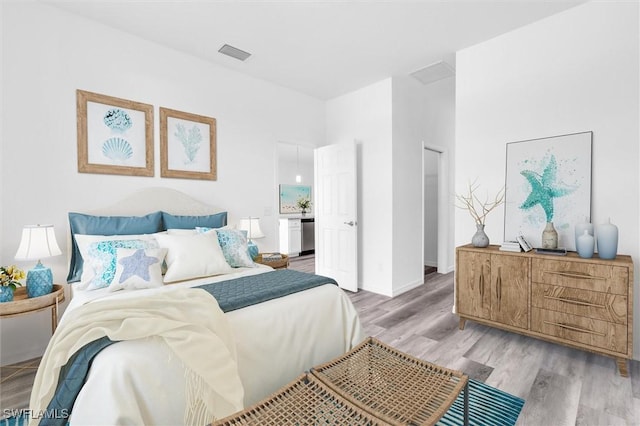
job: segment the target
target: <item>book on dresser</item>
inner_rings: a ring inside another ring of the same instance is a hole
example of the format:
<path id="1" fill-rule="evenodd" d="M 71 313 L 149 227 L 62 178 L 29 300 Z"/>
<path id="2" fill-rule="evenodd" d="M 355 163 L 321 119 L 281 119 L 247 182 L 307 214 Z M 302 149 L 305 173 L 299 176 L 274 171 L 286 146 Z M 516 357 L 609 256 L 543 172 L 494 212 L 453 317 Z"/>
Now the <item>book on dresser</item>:
<path id="1" fill-rule="evenodd" d="M 504 241 L 500 247 L 499 251 L 519 252 L 523 251 L 522 250 L 521 245 L 516 241 Z"/>
<path id="2" fill-rule="evenodd" d="M 614 358 L 621 376 L 628 376 L 627 360 L 633 357 L 633 285 L 634 266 L 631 256 L 618 254 L 615 259 L 581 258 L 574 252 L 568 252 L 563 256 L 549 256 L 531 251 L 515 256 L 500 250 L 496 245 L 482 248 L 467 245 L 456 248 L 456 272 L 455 277 L 457 313 L 460 319 L 459 329 L 463 329 L 467 320 Z"/>

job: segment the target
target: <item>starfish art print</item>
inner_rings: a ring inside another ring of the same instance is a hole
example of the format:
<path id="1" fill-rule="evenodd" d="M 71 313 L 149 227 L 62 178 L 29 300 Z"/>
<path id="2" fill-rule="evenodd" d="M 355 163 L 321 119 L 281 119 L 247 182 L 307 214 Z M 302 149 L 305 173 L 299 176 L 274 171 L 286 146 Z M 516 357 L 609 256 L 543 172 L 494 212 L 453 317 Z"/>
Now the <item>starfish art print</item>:
<path id="1" fill-rule="evenodd" d="M 553 222 L 554 214 L 554 199 L 565 196 L 574 191 L 578 187 L 562 187 L 557 178 L 557 163 L 554 155 L 551 155 L 549 162 L 543 170 L 542 175 L 532 170 L 523 170 L 519 173 L 525 177 L 531 186 L 531 190 L 526 200 L 521 204 L 520 208 L 526 210 L 534 208 L 539 205 L 543 210 L 546 218 L 546 222 Z"/>
<path id="2" fill-rule="evenodd" d="M 552 222 L 559 235 L 559 246 L 571 250 L 575 250 L 574 224 L 584 222 L 584 218 L 590 218 L 591 191 L 591 148 L 592 132 L 574 134 L 512 143 L 507 144 L 506 194 L 505 211 L 505 240 L 515 240 L 518 235 L 522 235 L 535 246 L 541 247 L 541 235 L 546 223 Z"/>

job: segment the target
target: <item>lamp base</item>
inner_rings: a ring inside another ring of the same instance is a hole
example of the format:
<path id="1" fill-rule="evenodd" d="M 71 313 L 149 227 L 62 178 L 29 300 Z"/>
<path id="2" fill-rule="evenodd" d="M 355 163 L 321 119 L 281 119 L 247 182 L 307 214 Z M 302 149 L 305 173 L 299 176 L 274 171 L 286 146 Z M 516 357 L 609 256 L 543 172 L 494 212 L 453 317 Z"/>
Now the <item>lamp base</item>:
<path id="1" fill-rule="evenodd" d="M 257 245 L 251 241 L 249 241 L 247 245 L 248 245 L 248 252 L 252 260 L 255 260 L 258 255 L 259 251 L 259 249 Z"/>
<path id="2" fill-rule="evenodd" d="M 53 279 L 51 269 L 45 266 L 39 261 L 35 267 L 27 272 L 26 287 L 28 297 L 39 297 L 51 293 L 53 288 Z"/>

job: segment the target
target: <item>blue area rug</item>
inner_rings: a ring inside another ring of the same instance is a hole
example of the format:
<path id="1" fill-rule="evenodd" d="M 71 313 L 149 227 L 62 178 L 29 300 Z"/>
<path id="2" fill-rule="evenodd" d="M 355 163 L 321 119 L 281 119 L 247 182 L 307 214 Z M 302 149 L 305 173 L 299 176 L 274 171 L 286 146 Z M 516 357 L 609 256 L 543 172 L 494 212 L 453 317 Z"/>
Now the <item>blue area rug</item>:
<path id="1" fill-rule="evenodd" d="M 469 425 L 486 426 L 500 425 L 511 426 L 515 424 L 525 402 L 523 399 L 519 398 L 475 380 L 469 379 Z M 437 424 L 440 426 L 455 426 L 463 424 L 464 406 L 464 401 L 462 393 L 453 404 L 453 405 Z"/>
<path id="2" fill-rule="evenodd" d="M 484 426 L 498 425 L 503 426 L 514 426 L 525 402 L 524 400 L 475 380 L 469 379 L 469 425 Z M 458 426 L 463 424 L 464 406 L 463 394 L 461 394 L 437 425 L 442 426 Z M 0 420 L 0 426 L 26 426 L 28 422 L 28 416 L 24 415 Z"/>

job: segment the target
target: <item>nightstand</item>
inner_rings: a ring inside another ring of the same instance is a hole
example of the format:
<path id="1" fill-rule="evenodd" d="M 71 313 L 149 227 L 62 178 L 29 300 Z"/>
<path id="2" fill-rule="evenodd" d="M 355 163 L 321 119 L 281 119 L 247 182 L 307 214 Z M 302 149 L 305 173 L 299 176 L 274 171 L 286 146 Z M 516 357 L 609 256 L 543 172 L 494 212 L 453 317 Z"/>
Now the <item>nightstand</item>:
<path id="1" fill-rule="evenodd" d="M 60 285 L 54 285 L 51 293 L 42 296 L 30 298 L 27 296 L 26 287 L 20 287 L 15 290 L 14 295 L 14 300 L 10 302 L 4 302 L 0 303 L 0 318 L 7 318 L 19 316 L 37 312 L 47 309 L 52 309 L 51 320 L 52 333 L 55 332 L 58 322 L 58 305 L 65 300 L 64 286 Z"/>
<path id="2" fill-rule="evenodd" d="M 279 269 L 288 268 L 289 264 L 289 256 L 285 254 L 281 254 L 282 258 L 280 259 L 269 261 L 263 261 L 262 257 L 264 253 L 259 253 L 257 257 L 253 261 L 257 263 L 266 265 L 271 267 L 275 269 Z"/>

